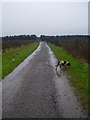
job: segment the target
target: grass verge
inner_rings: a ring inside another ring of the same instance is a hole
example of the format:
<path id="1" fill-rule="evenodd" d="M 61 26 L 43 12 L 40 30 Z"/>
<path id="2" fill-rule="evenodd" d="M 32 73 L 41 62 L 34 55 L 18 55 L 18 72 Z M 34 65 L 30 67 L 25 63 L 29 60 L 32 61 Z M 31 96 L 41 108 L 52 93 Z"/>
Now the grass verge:
<path id="1" fill-rule="evenodd" d="M 0 51 L 0 81 L 2 78 L 2 55 Z"/>
<path id="2" fill-rule="evenodd" d="M 22 62 L 23 62 L 24 59 L 28 56 L 38 47 L 39 43 L 40 42 L 34 42 L 36 43 L 32 43 L 32 44 L 20 47 L 17 49 L 15 49 L 5 52 L 2 53 L 2 78 L 3 78 L 7 75 L 12 71 L 13 71 L 16 66 L 17 66 Z"/>
<path id="3" fill-rule="evenodd" d="M 75 92 L 81 102 L 86 113 L 87 115 L 88 113 L 88 64 L 84 62 L 81 60 L 76 59 L 76 58 L 71 55 L 66 51 L 62 48 L 56 46 L 52 44 L 48 43 L 48 44 L 56 56 L 58 60 L 66 60 L 70 62 L 71 63 L 71 67 L 67 67 L 66 70 L 68 75 L 69 74 L 71 76 L 70 81 L 71 81 L 71 85 L 72 85 L 74 86 L 76 90 Z"/>

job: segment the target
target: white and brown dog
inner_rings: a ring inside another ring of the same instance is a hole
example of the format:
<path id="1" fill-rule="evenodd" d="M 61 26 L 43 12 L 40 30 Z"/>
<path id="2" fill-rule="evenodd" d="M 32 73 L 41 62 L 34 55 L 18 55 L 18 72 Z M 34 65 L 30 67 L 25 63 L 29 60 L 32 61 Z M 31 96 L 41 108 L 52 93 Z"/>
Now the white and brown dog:
<path id="1" fill-rule="evenodd" d="M 58 61 L 58 64 L 54 66 L 56 66 L 55 70 L 57 71 L 57 67 L 59 66 L 62 71 L 62 67 L 71 66 L 71 65 L 68 61 L 62 60 L 63 61 Z"/>

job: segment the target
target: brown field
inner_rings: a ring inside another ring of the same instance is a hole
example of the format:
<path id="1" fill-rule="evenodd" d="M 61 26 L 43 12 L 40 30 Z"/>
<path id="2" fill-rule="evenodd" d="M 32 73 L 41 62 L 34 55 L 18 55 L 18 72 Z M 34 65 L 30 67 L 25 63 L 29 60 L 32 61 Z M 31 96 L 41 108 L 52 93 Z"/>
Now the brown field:
<path id="1" fill-rule="evenodd" d="M 63 41 L 59 41 L 57 45 L 64 48 L 66 50 L 73 55 L 73 56 L 79 58 L 77 59 L 82 59 L 86 61 L 87 63 L 88 61 L 88 40 L 61 40 Z"/>
<path id="2" fill-rule="evenodd" d="M 35 41 L 29 40 L 2 40 L 2 49 L 4 53 L 6 50 L 15 49 L 19 47 L 27 45 L 33 43 Z"/>

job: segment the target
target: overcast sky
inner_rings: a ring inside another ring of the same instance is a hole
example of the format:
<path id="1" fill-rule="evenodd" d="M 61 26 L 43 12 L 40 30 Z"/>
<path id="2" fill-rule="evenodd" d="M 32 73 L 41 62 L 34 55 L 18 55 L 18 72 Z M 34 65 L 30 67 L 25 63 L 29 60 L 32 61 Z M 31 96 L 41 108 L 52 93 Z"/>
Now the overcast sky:
<path id="1" fill-rule="evenodd" d="M 88 3 L 86 2 L 42 2 L 44 3 L 38 2 L 17 2 L 12 2 L 14 3 L 9 2 L 5 3 L 6 2 L 2 3 L 2 34 L 3 36 L 8 35 L 28 34 L 35 34 L 38 36 L 42 35 L 40 34 L 49 35 L 63 35 L 70 34 L 68 35 L 79 34 L 88 34 Z"/>

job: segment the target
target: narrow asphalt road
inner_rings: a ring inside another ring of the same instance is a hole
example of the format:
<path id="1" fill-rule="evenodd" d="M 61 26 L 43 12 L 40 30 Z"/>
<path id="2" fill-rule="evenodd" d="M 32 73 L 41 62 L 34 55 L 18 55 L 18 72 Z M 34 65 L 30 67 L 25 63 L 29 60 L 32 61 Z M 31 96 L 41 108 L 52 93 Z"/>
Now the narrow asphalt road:
<path id="1" fill-rule="evenodd" d="M 48 50 L 45 44 L 43 43 L 41 46 L 40 51 L 35 54 L 33 59 L 29 61 L 29 63 L 20 71 L 19 71 L 17 75 L 11 79 L 7 79 L 3 80 L 2 89 L 3 87 L 2 93 L 3 97 L 2 102 L 3 100 L 3 106 L 2 110 L 3 110 L 2 114 L 3 118 L 55 118 L 60 117 L 58 111 L 56 107 L 54 96 L 55 91 L 54 88 L 52 80 L 54 76 L 54 72 L 51 65 L 50 66 L 50 62 Z"/>
<path id="2" fill-rule="evenodd" d="M 60 76 L 57 76 L 54 70 L 55 65 L 57 61 L 57 59 L 53 57 L 54 55 L 50 49 L 46 44 L 47 43 L 40 43 L 40 45 L 36 51 L 31 55 L 22 63 L 10 74 L 2 81 L 2 117 L 5 118 L 81 118 L 79 117 L 84 118 L 86 117 L 84 113 L 82 112 L 82 108 L 76 98 L 73 92 L 73 89 L 70 87 L 67 75 L 62 71 Z"/>

